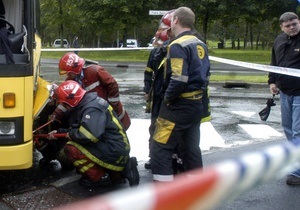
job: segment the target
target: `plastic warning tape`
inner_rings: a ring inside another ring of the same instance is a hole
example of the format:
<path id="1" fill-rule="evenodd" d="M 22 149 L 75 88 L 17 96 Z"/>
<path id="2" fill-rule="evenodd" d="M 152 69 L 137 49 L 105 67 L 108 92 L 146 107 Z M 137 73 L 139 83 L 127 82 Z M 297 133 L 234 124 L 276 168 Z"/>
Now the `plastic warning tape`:
<path id="1" fill-rule="evenodd" d="M 291 143 L 287 142 L 284 144 L 271 146 L 260 152 L 255 152 L 246 154 L 237 159 L 227 160 L 203 169 L 194 171 L 192 176 L 187 176 L 183 174 L 176 176 L 174 182 L 162 183 L 152 183 L 134 188 L 114 192 L 101 196 L 88 199 L 64 206 L 57 209 L 68 209 L 79 210 L 83 209 L 120 210 L 163 210 L 170 209 L 174 210 L 191 209 L 213 209 L 225 202 L 251 189 L 259 184 L 263 183 L 272 179 L 281 177 L 299 167 L 298 161 L 300 160 L 300 146 L 296 146 Z"/>
<path id="2" fill-rule="evenodd" d="M 209 59 L 215 61 L 232 65 L 234 65 L 242 67 L 254 69 L 263 71 L 277 73 L 293 76 L 300 77 L 300 69 L 290 68 L 273 66 L 260 64 L 252 63 L 245 62 L 227 59 L 211 56 L 209 56 Z"/>
<path id="3" fill-rule="evenodd" d="M 232 65 L 259 70 L 268 72 L 272 72 L 277 73 L 293 76 L 300 77 L 300 69 L 281 67 L 273 66 L 260 64 L 252 63 L 245 62 L 227 59 L 211 56 L 209 56 L 209 59 L 215 61 Z M 140 47 L 136 48 L 44 48 L 40 50 L 43 51 L 63 51 L 67 52 L 72 51 L 123 51 L 144 50 L 150 50 L 154 48 L 152 47 Z"/>

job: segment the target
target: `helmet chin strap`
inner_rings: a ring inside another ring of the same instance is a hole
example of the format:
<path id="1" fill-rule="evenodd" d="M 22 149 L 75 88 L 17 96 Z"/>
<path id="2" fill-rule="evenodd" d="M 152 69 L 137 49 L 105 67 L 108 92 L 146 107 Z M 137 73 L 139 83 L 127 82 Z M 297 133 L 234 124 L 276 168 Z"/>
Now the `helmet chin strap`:
<path id="1" fill-rule="evenodd" d="M 70 94 L 65 98 L 69 99 L 73 99 L 75 95 L 75 94 L 72 93 Z"/>

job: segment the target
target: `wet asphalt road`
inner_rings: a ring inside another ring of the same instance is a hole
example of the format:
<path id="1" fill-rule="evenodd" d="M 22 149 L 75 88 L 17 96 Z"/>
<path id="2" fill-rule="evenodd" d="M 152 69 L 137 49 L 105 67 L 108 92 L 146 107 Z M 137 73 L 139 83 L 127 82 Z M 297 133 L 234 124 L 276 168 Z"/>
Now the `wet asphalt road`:
<path id="1" fill-rule="evenodd" d="M 282 129 L 280 123 L 280 108 L 278 98 L 274 99 L 278 106 L 272 107 L 271 114 L 267 122 L 262 122 L 257 113 L 266 106 L 266 100 L 271 96 L 267 85 L 250 84 L 247 88 L 224 88 L 224 83 L 215 83 L 210 85 L 211 97 L 212 123 L 217 132 L 222 136 L 228 148 L 212 148 L 208 151 L 204 151 L 204 162 L 206 166 L 226 158 L 232 158 L 247 151 L 251 151 L 260 149 L 262 145 L 268 145 L 281 141 L 284 137 L 256 138 L 252 137 L 237 124 L 268 124 L 282 134 Z M 18 207 L 34 205 L 28 201 L 14 206 L 11 202 L 16 198 L 23 198 L 30 197 L 32 191 L 53 186 L 58 190 L 67 193 L 66 200 L 58 200 L 52 204 L 47 203 L 47 196 L 41 197 L 44 199 L 45 207 L 57 206 L 77 200 L 101 194 L 119 189 L 128 188 L 128 183 L 122 184 L 108 188 L 89 189 L 81 187 L 77 182 L 64 182 L 69 179 L 78 179 L 78 176 L 72 171 L 70 172 L 60 171 L 59 163 L 53 162 L 54 170 L 46 171 L 41 171 L 37 166 L 37 161 L 41 157 L 39 153 L 35 151 L 35 164 L 33 168 L 25 171 L 0 172 L 0 179 L 2 199 L 4 204 L 0 202 L 0 210 L 2 206 L 8 209 L 7 204 L 13 209 L 17 206 Z M 101 64 L 115 77 L 119 84 L 121 99 L 127 111 L 132 119 L 149 119 L 149 115 L 144 113 L 143 86 L 143 72 L 146 64 L 141 63 L 136 64 L 128 63 L 114 63 L 106 62 Z M 271 183 L 271 194 L 264 198 L 265 194 L 270 192 L 267 185 L 260 187 L 258 195 L 256 190 L 242 195 L 240 199 L 225 204 L 219 209 L 295 209 L 293 204 L 288 204 L 282 199 L 277 199 L 278 193 L 285 193 L 285 196 L 290 195 L 290 199 L 299 194 L 299 188 L 289 188 L 285 185 L 283 180 L 276 180 Z M 57 67 L 58 60 L 42 60 L 42 67 L 41 76 L 51 82 L 59 83 L 64 80 L 64 76 L 58 76 Z M 219 64 L 212 67 L 212 74 L 217 71 L 226 73 L 229 69 L 234 71 L 230 74 L 248 74 L 257 73 L 261 74 L 264 72 L 253 71 Z M 139 169 L 141 177 L 141 184 L 146 183 L 151 181 L 151 173 L 143 168 L 144 160 L 139 161 Z M 267 208 L 270 204 L 275 208 Z M 279 189 L 279 192 L 274 191 L 274 188 Z M 16 199 L 15 204 L 18 204 L 19 199 Z M 277 204 L 267 202 L 275 202 L 272 200 L 276 200 Z M 239 114 L 246 111 L 243 115 Z"/>

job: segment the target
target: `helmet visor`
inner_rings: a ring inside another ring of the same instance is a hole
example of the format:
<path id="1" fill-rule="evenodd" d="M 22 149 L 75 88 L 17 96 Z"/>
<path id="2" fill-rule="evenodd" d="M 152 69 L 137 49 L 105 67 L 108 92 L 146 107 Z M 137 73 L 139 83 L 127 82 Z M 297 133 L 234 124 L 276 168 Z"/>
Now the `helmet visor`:
<path id="1" fill-rule="evenodd" d="M 59 69 L 59 75 L 63 75 L 67 74 L 67 71 L 63 70 L 64 69 Z"/>

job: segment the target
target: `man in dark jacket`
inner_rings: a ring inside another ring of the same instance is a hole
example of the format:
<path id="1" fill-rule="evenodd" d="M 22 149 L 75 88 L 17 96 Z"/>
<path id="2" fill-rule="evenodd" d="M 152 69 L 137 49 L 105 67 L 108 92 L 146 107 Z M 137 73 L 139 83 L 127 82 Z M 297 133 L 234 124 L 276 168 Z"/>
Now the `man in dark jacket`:
<path id="1" fill-rule="evenodd" d="M 68 130 L 67 137 L 69 140 L 64 147 L 64 151 L 67 157 L 81 174 L 80 184 L 87 186 L 105 186 L 109 185 L 114 181 L 118 181 L 125 177 L 128 179 L 130 186 L 139 184 L 139 174 L 137 168 L 137 161 L 135 157 L 129 158 L 130 146 L 126 133 L 117 116 L 107 101 L 97 96 L 97 93 L 88 93 L 76 82 L 71 80 L 67 80 L 60 85 L 56 90 L 56 94 L 58 98 L 58 102 L 71 112 L 69 123 L 72 127 Z"/>
<path id="2" fill-rule="evenodd" d="M 183 161 L 184 169 L 189 175 L 193 175 L 191 170 L 202 167 L 202 157 L 199 145 L 200 141 L 200 122 L 202 118 L 202 112 L 203 108 L 202 101 L 202 94 L 207 89 L 210 66 L 210 62 L 208 56 L 208 51 L 206 45 L 194 35 L 192 29 L 194 28 L 195 16 L 192 10 L 186 7 L 180 7 L 172 14 L 171 23 L 171 30 L 175 38 L 169 46 L 168 45 L 165 77 L 163 87 L 164 95 L 164 99 L 161 105 L 159 115 L 156 121 L 156 128 L 153 137 L 153 142 L 151 148 L 151 165 L 154 181 L 164 182 L 173 181 L 172 156 L 174 149 L 178 146 L 179 153 Z"/>
<path id="3" fill-rule="evenodd" d="M 154 131 L 155 129 L 155 123 L 157 118 L 159 114 L 160 106 L 163 100 L 163 96 L 162 89 L 164 78 L 164 67 L 165 69 L 164 61 L 167 51 L 167 46 L 169 43 L 170 35 L 171 37 L 170 30 L 170 25 L 166 25 L 171 21 L 167 20 L 170 19 L 171 15 L 174 10 L 171 10 L 162 17 L 159 27 L 155 35 L 155 39 L 153 43 L 154 48 L 151 51 L 148 60 L 146 68 L 144 74 L 144 85 L 145 99 L 147 103 L 146 108 L 146 113 L 151 113 L 151 122 L 149 128 L 149 132 L 150 136 L 149 141 L 149 149 L 150 151 Z M 145 163 L 145 169 L 151 169 L 150 159 L 149 161 Z"/>
<path id="4" fill-rule="evenodd" d="M 269 73 L 269 78 L 268 83 L 272 94 L 280 94 L 281 108 L 281 116 L 282 124 L 286 137 L 288 141 L 294 142 L 300 139 L 300 78 L 276 73 Z M 281 30 L 284 32 L 277 37 L 272 50 L 271 65 L 276 66 L 293 68 L 300 69 L 300 26 L 298 17 L 295 13 L 287 12 L 282 14 L 279 20 Z M 300 169 L 287 176 L 286 183 L 290 185 L 300 185 Z"/>

